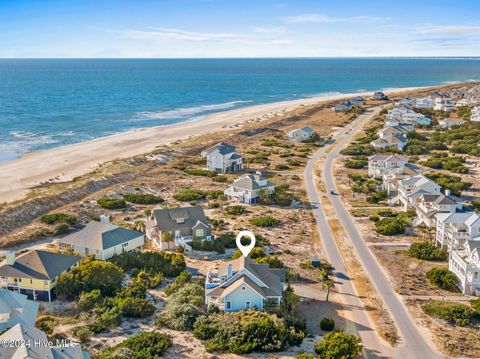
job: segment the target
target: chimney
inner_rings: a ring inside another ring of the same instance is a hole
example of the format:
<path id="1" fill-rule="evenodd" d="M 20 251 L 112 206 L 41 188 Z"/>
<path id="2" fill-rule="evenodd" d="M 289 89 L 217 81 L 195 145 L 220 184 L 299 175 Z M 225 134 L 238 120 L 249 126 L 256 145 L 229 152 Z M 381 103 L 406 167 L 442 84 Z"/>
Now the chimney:
<path id="1" fill-rule="evenodd" d="M 110 223 L 110 219 L 109 215 L 101 215 L 100 218 L 100 222 L 103 223 Z"/>
<path id="2" fill-rule="evenodd" d="M 7 265 L 14 265 L 16 258 L 15 252 L 13 251 L 8 251 L 5 256 L 5 260 Z"/>
<path id="3" fill-rule="evenodd" d="M 227 267 L 227 280 L 231 278 L 233 275 L 233 268 L 232 264 L 228 264 Z"/>
<path id="4" fill-rule="evenodd" d="M 447 197 L 451 195 L 451 191 L 448 189 L 446 189 L 445 192 L 445 196 L 447 196 Z"/>

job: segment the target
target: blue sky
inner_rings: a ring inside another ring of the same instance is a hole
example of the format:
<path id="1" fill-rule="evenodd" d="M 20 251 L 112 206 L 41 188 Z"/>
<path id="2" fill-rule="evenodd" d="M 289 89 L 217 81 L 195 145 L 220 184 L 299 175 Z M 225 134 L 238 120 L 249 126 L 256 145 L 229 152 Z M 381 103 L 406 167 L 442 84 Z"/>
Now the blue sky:
<path id="1" fill-rule="evenodd" d="M 244 57 L 324 57 L 347 56 L 480 56 L 480 1 L 406 0 L 401 1 L 315 0 L 116 0 L 101 1 L 81 0 L 56 1 L 50 0 L 0 0 L 0 57 Z"/>

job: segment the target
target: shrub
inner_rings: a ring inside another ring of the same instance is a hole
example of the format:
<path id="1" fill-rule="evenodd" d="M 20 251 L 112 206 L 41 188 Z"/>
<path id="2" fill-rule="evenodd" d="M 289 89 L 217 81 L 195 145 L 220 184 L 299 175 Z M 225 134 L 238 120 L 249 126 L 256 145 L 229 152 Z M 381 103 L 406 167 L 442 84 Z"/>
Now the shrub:
<path id="1" fill-rule="evenodd" d="M 114 264 L 109 262 L 93 260 L 91 257 L 87 257 L 81 261 L 79 266 L 73 268 L 68 272 L 63 273 L 58 277 L 56 291 L 58 295 L 68 298 L 76 297 L 83 292 L 89 292 L 98 288 L 103 295 L 112 296 L 117 290 L 121 288 L 124 277 L 123 270 Z"/>
<path id="2" fill-rule="evenodd" d="M 172 346 L 172 338 L 167 334 L 155 331 L 152 332 L 141 332 L 112 347 L 104 349 L 93 357 L 95 359 L 109 359 L 120 358 L 143 359 L 154 359 L 161 358 L 168 348 Z"/>
<path id="3" fill-rule="evenodd" d="M 192 249 L 200 251 L 215 251 L 218 253 L 225 253 L 225 247 L 221 239 L 217 238 L 213 239 L 215 240 L 206 240 L 194 239 L 191 243 L 191 245 Z"/>
<path id="4" fill-rule="evenodd" d="M 315 344 L 314 351 L 323 359 L 336 359 L 340 358 L 345 359 L 354 359 L 358 357 L 362 349 L 362 345 L 358 337 L 340 331 L 336 332 L 328 333 L 321 341 Z"/>
<path id="5" fill-rule="evenodd" d="M 451 190 L 452 195 L 459 196 L 461 195 L 462 191 L 466 190 L 472 186 L 472 183 L 462 181 L 460 176 L 448 175 L 441 173 L 435 172 L 437 173 L 433 173 L 427 174 L 425 176 L 439 184 L 445 190 Z"/>
<path id="6" fill-rule="evenodd" d="M 303 339 L 304 333 L 296 331 L 292 328 L 287 326 L 285 320 L 280 318 L 276 315 L 258 311 L 251 310 L 231 313 L 213 314 L 208 317 L 202 316 L 196 322 L 194 328 L 194 335 L 199 339 L 205 341 L 205 347 L 208 352 L 218 351 L 219 352 L 229 352 L 237 354 L 244 354 L 254 352 L 275 352 L 285 350 L 291 345 L 298 345 Z"/>
<path id="7" fill-rule="evenodd" d="M 213 181 L 221 183 L 226 183 L 228 181 L 228 177 L 227 176 L 219 175 L 221 176 L 216 175 L 218 176 L 213 177 Z"/>
<path id="8" fill-rule="evenodd" d="M 367 161 L 361 160 L 347 160 L 344 165 L 346 168 L 355 169 L 361 169 L 365 167 L 368 163 Z"/>
<path id="9" fill-rule="evenodd" d="M 186 267 L 185 259 L 183 255 L 179 253 L 167 252 L 163 251 L 161 252 L 144 252 L 133 251 L 124 253 L 120 255 L 116 255 L 109 260 L 125 271 L 130 271 L 134 269 L 142 269 L 150 274 L 156 274 L 160 272 L 167 276 L 176 276 L 183 271 Z"/>
<path id="10" fill-rule="evenodd" d="M 468 325 L 471 321 L 473 313 L 471 309 L 467 305 L 453 302 L 445 301 L 439 301 L 433 300 L 425 303 L 421 306 L 423 311 L 427 314 L 433 317 L 445 320 L 451 324 L 462 326 Z"/>
<path id="11" fill-rule="evenodd" d="M 126 203 L 124 199 L 123 199 L 102 198 L 101 198 L 97 200 L 97 204 L 101 206 L 102 208 L 107 209 L 113 210 L 116 209 L 121 209 L 126 208 Z"/>
<path id="12" fill-rule="evenodd" d="M 386 235 L 387 236 L 406 233 L 405 232 L 405 222 L 397 218 L 382 218 L 382 219 L 375 223 L 375 229 L 378 234 Z"/>
<path id="13" fill-rule="evenodd" d="M 477 318 L 480 314 L 480 298 L 476 298 L 478 299 L 469 300 L 471 301 L 469 302 L 472 308 L 475 312 L 477 316 Z"/>
<path id="14" fill-rule="evenodd" d="M 367 202 L 370 203 L 377 203 L 381 201 L 386 199 L 388 195 L 387 196 L 387 191 L 382 190 L 382 191 L 377 192 L 367 198 Z"/>
<path id="15" fill-rule="evenodd" d="M 333 319 L 331 318 L 325 317 L 321 320 L 320 324 L 320 328 L 324 331 L 331 331 L 334 329 L 335 325 L 335 323 Z"/>
<path id="16" fill-rule="evenodd" d="M 430 282 L 434 285 L 443 289 L 451 290 L 456 287 L 457 282 L 457 278 L 452 272 L 445 268 L 433 268 L 427 272 L 426 276 Z"/>
<path id="17" fill-rule="evenodd" d="M 416 242 L 411 245 L 408 251 L 408 255 L 412 257 L 424 260 L 435 261 L 443 261 L 447 259 L 448 255 L 446 251 L 436 247 L 427 241 L 419 241 L 421 242 Z"/>
<path id="18" fill-rule="evenodd" d="M 196 189 L 185 189 L 180 192 L 174 195 L 173 198 L 179 201 L 185 202 L 196 201 L 201 200 L 206 198 L 206 193 L 200 190 Z"/>
<path id="19" fill-rule="evenodd" d="M 94 323 L 89 325 L 88 328 L 94 333 L 99 333 L 104 331 L 107 329 L 114 328 L 120 325 L 122 318 L 122 314 L 119 308 L 115 307 L 107 308 L 109 307 L 99 307 L 94 310 L 94 312 L 97 316 Z"/>
<path id="20" fill-rule="evenodd" d="M 295 356 L 295 359 L 314 359 L 314 358 L 313 354 L 308 353 L 304 352 L 300 353 Z"/>
<path id="21" fill-rule="evenodd" d="M 381 218 L 377 215 L 371 215 L 373 216 L 369 216 L 369 220 L 373 222 L 378 222 L 380 219 Z"/>
<path id="22" fill-rule="evenodd" d="M 86 342 L 91 336 L 92 335 L 92 331 L 90 330 L 88 326 L 81 326 L 83 327 L 79 327 L 75 328 L 74 333 L 74 334 L 79 340 L 82 343 Z"/>
<path id="23" fill-rule="evenodd" d="M 71 215 L 69 215 L 62 213 L 56 213 L 52 214 L 49 214 L 45 215 L 40 218 L 41 222 L 50 225 L 61 223 L 65 223 L 72 224 L 76 222 L 76 217 Z"/>
<path id="24" fill-rule="evenodd" d="M 103 297 L 101 292 L 99 289 L 95 289 L 89 292 L 85 292 L 81 293 L 80 297 L 77 303 L 77 306 L 83 311 L 89 311 L 93 309 L 95 307 L 103 303 Z"/>
<path id="25" fill-rule="evenodd" d="M 253 225 L 259 227 L 271 227 L 275 226 L 279 224 L 279 220 L 270 216 L 267 216 L 263 217 L 252 218 L 248 221 Z"/>
<path id="26" fill-rule="evenodd" d="M 188 168 L 184 170 L 184 172 L 190 175 L 199 176 L 214 177 L 218 174 L 216 172 L 204 169 L 198 169 Z"/>
<path id="27" fill-rule="evenodd" d="M 121 311 L 124 316 L 128 317 L 141 318 L 145 318 L 151 316 L 155 311 L 156 307 L 152 302 L 147 300 L 143 298 L 133 297 L 127 297 L 125 298 L 116 298 L 115 304 Z"/>
<path id="28" fill-rule="evenodd" d="M 161 203 L 164 201 L 161 197 L 151 194 L 138 194 L 128 193 L 130 194 L 126 194 L 122 195 L 124 199 L 128 202 L 136 204 L 144 204 L 142 205 L 155 204 Z"/>
<path id="29" fill-rule="evenodd" d="M 276 166 L 275 164 L 275 169 L 278 170 L 288 170 L 290 167 L 288 165 L 284 164 L 277 164 Z"/>
<path id="30" fill-rule="evenodd" d="M 246 212 L 246 208 L 244 206 L 240 205 L 231 205 L 233 206 L 229 206 L 224 209 L 224 213 L 231 216 L 236 216 L 244 214 Z"/>

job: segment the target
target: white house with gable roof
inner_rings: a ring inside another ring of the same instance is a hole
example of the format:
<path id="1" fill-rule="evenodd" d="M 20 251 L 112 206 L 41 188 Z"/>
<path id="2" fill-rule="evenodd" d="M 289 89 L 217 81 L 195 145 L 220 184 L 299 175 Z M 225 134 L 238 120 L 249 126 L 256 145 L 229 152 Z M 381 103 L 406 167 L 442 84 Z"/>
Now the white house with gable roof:
<path id="1" fill-rule="evenodd" d="M 275 185 L 262 175 L 260 171 L 258 171 L 254 174 L 244 174 L 233 182 L 224 192 L 225 196 L 230 200 L 234 200 L 246 204 L 253 204 L 257 202 L 263 190 L 268 195 L 273 194 L 275 190 Z"/>
<path id="2" fill-rule="evenodd" d="M 449 258 L 449 270 L 457 276 L 459 289 L 466 295 L 472 295 L 476 296 L 480 295 L 480 241 L 469 240 L 459 249 L 451 251 Z"/>
<path id="3" fill-rule="evenodd" d="M 236 147 L 232 145 L 222 142 L 221 142 L 205 150 L 201 154 L 202 158 L 207 158 L 207 166 L 208 170 L 213 171 L 217 173 L 228 173 L 240 171 L 243 169 L 243 160 L 241 156 L 237 154 Z"/>

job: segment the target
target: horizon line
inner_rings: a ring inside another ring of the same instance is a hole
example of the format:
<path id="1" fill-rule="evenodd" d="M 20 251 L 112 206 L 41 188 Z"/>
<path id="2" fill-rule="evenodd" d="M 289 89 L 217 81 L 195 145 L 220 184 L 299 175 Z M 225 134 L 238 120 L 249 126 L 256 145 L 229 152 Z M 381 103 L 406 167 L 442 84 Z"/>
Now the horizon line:
<path id="1" fill-rule="evenodd" d="M 480 55 L 476 56 L 443 56 L 438 56 L 277 56 L 279 57 L 271 56 L 247 57 L 230 57 L 232 56 L 224 57 L 0 57 L 0 60 L 221 60 L 226 60 L 230 59 L 234 60 L 239 59 L 247 60 L 249 59 L 253 60 L 258 59 L 464 59 L 480 59 Z"/>

